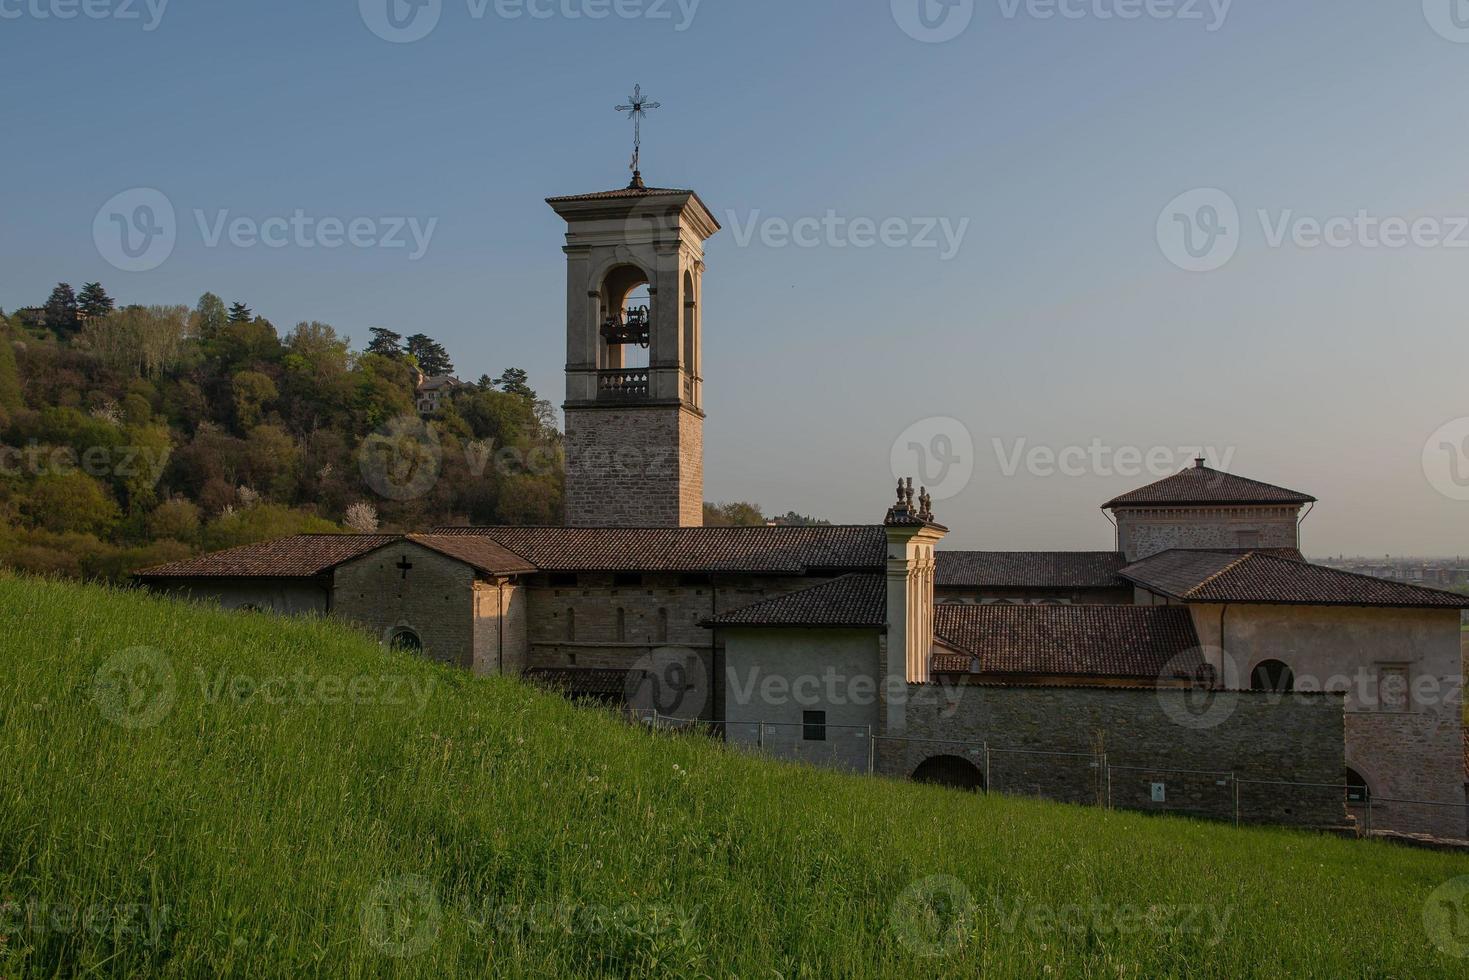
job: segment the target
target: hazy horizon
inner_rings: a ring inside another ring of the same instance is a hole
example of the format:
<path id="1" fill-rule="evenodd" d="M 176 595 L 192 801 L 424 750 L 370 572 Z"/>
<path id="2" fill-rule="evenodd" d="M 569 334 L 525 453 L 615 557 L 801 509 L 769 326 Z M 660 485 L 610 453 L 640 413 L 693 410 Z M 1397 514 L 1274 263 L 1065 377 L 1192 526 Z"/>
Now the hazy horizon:
<path id="1" fill-rule="evenodd" d="M 1469 387 L 1465 383 L 1469 240 L 1469 110 L 1455 97 L 1469 72 L 1469 42 L 1448 0 L 1398 5 L 1100 0 L 924 0 L 717 3 L 713 0 L 390 0 L 309 8 L 278 1 L 203 8 L 98 0 L 113 16 L 57 19 L 61 0 L 0 0 L 14 134 L 0 274 L 0 308 L 41 305 L 54 283 L 100 280 L 120 303 L 194 303 L 205 290 L 247 303 L 283 330 L 302 320 L 328 321 L 362 348 L 373 325 L 434 336 L 467 378 L 523 366 L 540 393 L 559 405 L 563 391 L 564 226 L 542 199 L 625 185 L 632 126 L 614 110 L 636 83 L 663 105 L 644 126 L 643 172 L 651 185 L 695 188 L 725 228 L 709 244 L 705 285 L 706 497 L 858 524 L 881 518 L 896 468 L 936 483 L 949 548 L 1090 550 L 1113 546 L 1102 502 L 1187 466 L 1202 448 L 1213 466 L 1320 497 L 1302 532 L 1309 556 L 1469 554 Z M 173 250 L 149 269 L 98 244 L 113 205 L 134 215 L 138 189 L 157 190 L 175 213 Z M 401 218 L 404 247 L 324 246 L 311 230 L 273 247 L 229 231 L 237 217 L 261 227 L 300 213 L 311 222 L 368 220 L 379 233 Z"/>

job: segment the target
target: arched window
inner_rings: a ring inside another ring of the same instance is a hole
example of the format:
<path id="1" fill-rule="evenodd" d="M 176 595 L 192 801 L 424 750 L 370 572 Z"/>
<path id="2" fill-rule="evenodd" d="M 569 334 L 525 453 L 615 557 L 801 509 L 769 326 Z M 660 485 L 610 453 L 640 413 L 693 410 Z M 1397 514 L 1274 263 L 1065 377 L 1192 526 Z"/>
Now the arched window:
<path id="1" fill-rule="evenodd" d="M 940 756 L 927 759 L 914 772 L 911 778 L 913 782 L 943 786 L 969 791 L 976 791 L 985 789 L 983 775 L 974 764 L 963 758 L 955 756 Z"/>
<path id="2" fill-rule="evenodd" d="M 401 628 L 394 633 L 390 642 L 390 646 L 393 650 L 414 653 L 421 653 L 423 648 L 421 639 L 415 631 L 405 628 Z"/>
<path id="3" fill-rule="evenodd" d="M 1256 666 L 1251 674 L 1251 691 L 1266 691 L 1278 693 L 1288 693 L 1294 690 L 1295 682 L 1293 673 L 1287 665 L 1277 660 L 1267 660 Z"/>

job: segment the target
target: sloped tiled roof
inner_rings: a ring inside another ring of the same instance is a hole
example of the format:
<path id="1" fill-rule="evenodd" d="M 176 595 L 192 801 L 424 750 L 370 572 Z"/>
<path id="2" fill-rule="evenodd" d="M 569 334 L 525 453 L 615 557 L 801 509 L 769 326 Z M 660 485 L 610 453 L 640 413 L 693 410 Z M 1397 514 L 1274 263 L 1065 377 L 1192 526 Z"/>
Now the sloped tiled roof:
<path id="1" fill-rule="evenodd" d="M 509 551 L 493 540 L 432 535 L 341 535 L 314 534 L 301 535 L 243 546 L 136 572 L 135 577 L 143 580 L 171 578 L 310 578 L 324 574 L 345 563 L 392 544 L 409 541 L 456 559 L 489 574 L 526 574 L 538 570 L 523 558 Z"/>
<path id="2" fill-rule="evenodd" d="M 935 637 L 961 656 L 936 655 L 933 666 L 939 672 L 1025 674 L 1105 678 L 1180 679 L 1196 677 L 1204 662 L 1191 616 L 1187 608 L 1116 605 L 1000 605 L 939 605 L 935 612 Z"/>
<path id="3" fill-rule="evenodd" d="M 547 572 L 584 572 L 599 571 L 693 573 L 805 574 L 812 570 L 847 571 L 882 571 L 886 560 L 886 535 L 881 526 L 812 527 L 781 526 L 773 527 L 651 528 L 570 528 L 524 527 L 440 528 L 434 534 L 489 538 Z"/>
<path id="4" fill-rule="evenodd" d="M 1245 478 L 1200 465 L 1117 497 L 1103 505 L 1103 509 L 1133 506 L 1188 505 L 1302 505 L 1315 502 L 1316 498 L 1300 492 Z"/>
<path id="5" fill-rule="evenodd" d="M 604 191 L 552 197 L 546 199 L 547 204 L 568 203 L 583 201 L 612 200 L 627 198 L 639 198 L 648 196 L 694 194 L 692 190 L 686 189 L 646 187 L 625 187 Z"/>
<path id="6" fill-rule="evenodd" d="M 940 587 L 963 588 L 1107 588 L 1126 587 L 1128 583 L 1120 579 L 1117 574 L 1126 563 L 1122 555 L 1116 552 L 967 552 L 937 551 L 936 585 Z"/>
<path id="7" fill-rule="evenodd" d="M 1469 608 L 1469 596 L 1361 575 L 1262 552 L 1165 551 L 1122 569 L 1121 576 L 1158 594 L 1189 602 L 1204 602 L 1411 607 Z"/>
<path id="8" fill-rule="evenodd" d="M 483 572 L 504 575 L 533 573 L 538 569 L 521 556 L 506 549 L 492 539 L 461 536 L 426 534 L 408 535 L 408 540 L 465 563 Z"/>
<path id="9" fill-rule="evenodd" d="M 728 612 L 707 622 L 708 626 L 862 628 L 880 628 L 886 625 L 886 581 L 883 575 L 858 573 L 847 575 L 827 583 L 760 602 Z"/>
<path id="10" fill-rule="evenodd" d="M 397 535 L 308 534 L 247 545 L 139 571 L 136 578 L 310 578 L 324 573 L 339 565 L 399 539 Z"/>
<path id="11" fill-rule="evenodd" d="M 526 671 L 525 677 L 528 681 L 546 687 L 573 698 L 623 699 L 630 689 L 636 689 L 645 675 L 645 671 L 609 668 L 587 668 L 562 667 L 558 668 L 537 668 Z"/>

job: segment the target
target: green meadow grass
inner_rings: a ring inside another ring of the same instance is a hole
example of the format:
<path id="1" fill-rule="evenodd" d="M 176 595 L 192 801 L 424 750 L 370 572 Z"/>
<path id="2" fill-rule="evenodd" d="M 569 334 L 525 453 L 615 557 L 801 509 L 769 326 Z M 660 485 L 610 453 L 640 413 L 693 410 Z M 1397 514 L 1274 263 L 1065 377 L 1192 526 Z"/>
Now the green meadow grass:
<path id="1" fill-rule="evenodd" d="M 1434 891 L 1469 872 L 1469 858 L 1283 831 L 1255 830 L 947 791 L 811 770 L 743 756 L 696 738 L 649 734 L 506 680 L 479 680 L 392 653 L 336 625 L 217 612 L 99 588 L 0 577 L 3 670 L 0 674 L 0 976 L 713 976 L 717 977 L 1170 976 L 1465 977 L 1469 964 L 1435 948 L 1461 939 Z"/>

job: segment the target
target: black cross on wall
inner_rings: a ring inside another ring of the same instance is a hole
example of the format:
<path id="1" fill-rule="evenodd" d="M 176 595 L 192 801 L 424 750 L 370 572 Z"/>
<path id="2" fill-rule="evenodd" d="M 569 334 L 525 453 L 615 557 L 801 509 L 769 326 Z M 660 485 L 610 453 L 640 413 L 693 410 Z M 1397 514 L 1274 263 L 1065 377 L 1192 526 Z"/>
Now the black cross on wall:
<path id="1" fill-rule="evenodd" d="M 401 570 L 402 574 L 402 579 L 406 580 L 409 571 L 414 567 L 412 563 L 410 563 L 405 555 L 395 567 Z"/>

